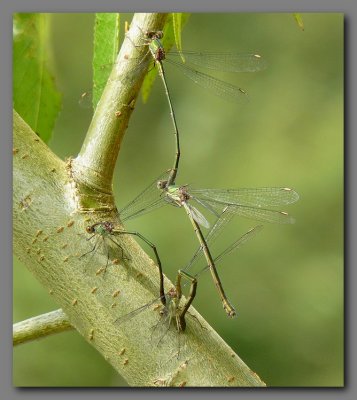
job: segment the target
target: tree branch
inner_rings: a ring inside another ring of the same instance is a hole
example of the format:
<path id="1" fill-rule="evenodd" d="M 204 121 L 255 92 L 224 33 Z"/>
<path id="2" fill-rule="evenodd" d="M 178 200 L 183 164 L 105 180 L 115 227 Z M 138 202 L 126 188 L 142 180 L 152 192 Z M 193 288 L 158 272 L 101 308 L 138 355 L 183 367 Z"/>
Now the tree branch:
<path id="1" fill-rule="evenodd" d="M 14 324 L 13 329 L 13 346 L 20 344 L 28 342 L 43 337 L 73 329 L 67 317 L 63 311 L 60 309 L 35 317 L 31 318 L 21 322 Z"/>
<path id="2" fill-rule="evenodd" d="M 96 109 L 85 139 L 78 157 L 73 161 L 73 168 L 80 174 L 85 174 L 90 185 L 105 193 L 111 192 L 114 169 L 121 143 L 137 98 L 141 85 L 146 73 L 146 69 L 136 69 L 137 65 L 142 61 L 148 51 L 147 46 L 142 46 L 143 38 L 143 31 L 162 30 L 167 14 L 153 14 L 137 13 L 134 17 L 129 30 L 123 43 L 101 98 Z M 90 172 L 95 170 L 95 174 Z"/>

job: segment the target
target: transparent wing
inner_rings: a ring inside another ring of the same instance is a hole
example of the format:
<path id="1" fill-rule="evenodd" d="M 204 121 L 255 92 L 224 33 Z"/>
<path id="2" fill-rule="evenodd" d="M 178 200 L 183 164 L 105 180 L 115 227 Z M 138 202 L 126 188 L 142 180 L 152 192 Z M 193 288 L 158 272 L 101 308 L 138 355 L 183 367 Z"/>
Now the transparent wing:
<path id="1" fill-rule="evenodd" d="M 234 242 L 221 253 L 216 257 L 214 261 L 217 263 L 221 261 L 222 258 L 229 254 L 230 254 L 239 248 L 248 241 L 255 237 L 257 233 L 258 233 L 263 229 L 263 225 L 257 225 L 248 231 L 237 240 Z"/>
<path id="2" fill-rule="evenodd" d="M 160 180 L 164 180 L 168 175 L 167 171 L 158 177 L 146 188 L 130 202 L 124 207 L 119 211 L 120 217 L 123 222 L 137 217 L 145 214 L 167 204 L 165 201 L 165 196 L 160 196 L 160 191 L 157 187 L 157 182 Z"/>
<path id="3" fill-rule="evenodd" d="M 231 220 L 234 215 L 234 207 L 230 206 L 226 206 L 222 212 L 219 218 L 218 218 L 213 226 L 206 236 L 205 240 L 209 243 L 213 243 L 219 235 L 223 230 L 223 229 Z"/>
<path id="4" fill-rule="evenodd" d="M 142 306 L 130 312 L 129 313 L 117 318 L 113 323 L 122 324 L 129 321 L 133 318 L 153 305 L 161 300 L 161 297 L 158 297 Z"/>
<path id="5" fill-rule="evenodd" d="M 209 228 L 210 225 L 206 218 L 203 215 L 198 209 L 189 204 L 185 202 L 184 204 L 183 202 L 184 207 L 188 210 L 193 219 L 200 225 L 206 228 Z"/>
<path id="6" fill-rule="evenodd" d="M 295 222 L 294 218 L 287 213 L 283 211 L 273 210 L 262 208 L 242 205 L 228 204 L 232 206 L 232 212 L 237 215 L 250 219 L 257 220 L 263 222 L 274 223 L 278 223 L 285 224 L 290 223 L 290 224 Z M 222 211 L 227 204 L 220 201 L 212 200 L 205 200 L 205 202 L 209 204 L 211 208 L 215 209 L 217 212 Z"/>
<path id="7" fill-rule="evenodd" d="M 102 235 L 98 233 L 94 233 L 82 238 L 88 242 L 88 250 L 82 254 L 78 254 L 78 249 L 82 247 L 77 245 L 76 254 L 75 256 L 79 258 L 83 263 L 83 269 L 86 274 L 93 277 L 98 276 L 104 276 L 108 267 L 114 267 L 113 260 L 118 260 L 122 261 L 125 257 L 124 251 L 120 244 L 112 234 Z M 72 246 L 76 246 L 75 240 Z"/>
<path id="8" fill-rule="evenodd" d="M 221 214 L 221 212 L 219 209 L 218 211 L 210 206 L 211 205 L 207 203 L 203 200 L 191 195 L 190 193 L 191 198 L 215 215 L 218 219 L 219 218 Z"/>
<path id="9" fill-rule="evenodd" d="M 267 66 L 267 62 L 258 54 L 247 54 L 227 53 L 203 52 L 182 51 L 185 61 L 185 63 L 194 65 L 198 67 L 222 71 L 229 72 L 256 72 L 264 70 Z M 180 57 L 180 53 L 176 52 L 169 52 L 167 55 L 168 59 L 177 59 Z"/>
<path id="10" fill-rule="evenodd" d="M 216 221 L 206 236 L 205 239 L 207 245 L 211 245 L 217 238 L 222 231 L 225 226 L 229 223 L 234 215 L 232 212 L 231 207 L 225 207 L 225 208 L 220 217 Z M 194 255 L 189 262 L 182 270 L 187 271 L 194 263 L 198 263 L 203 257 L 204 255 L 202 246 L 199 246 Z"/>
<path id="11" fill-rule="evenodd" d="M 227 82 L 223 81 L 201 72 L 185 66 L 186 65 L 169 59 L 166 62 L 174 65 L 181 70 L 187 77 L 200 86 L 211 91 L 212 93 L 229 101 L 240 103 L 244 103 L 248 101 L 248 96 L 246 92 L 242 89 Z"/>
<path id="12" fill-rule="evenodd" d="M 215 258 L 214 261 L 216 265 L 227 255 L 232 253 L 238 249 L 244 244 L 248 241 L 255 237 L 257 233 L 258 233 L 263 229 L 263 225 L 259 225 L 252 228 L 237 240 L 234 242 Z M 208 265 L 200 271 L 195 275 L 196 277 L 200 275 L 202 273 L 207 270 L 209 270 L 209 266 Z"/>
<path id="13" fill-rule="evenodd" d="M 202 200 L 206 199 L 220 201 L 229 204 L 243 205 L 247 206 L 262 207 L 278 206 L 290 204 L 295 202 L 299 199 L 299 195 L 293 190 L 289 188 L 283 188 L 280 187 L 276 188 L 251 188 L 229 189 L 191 189 L 188 191 Z"/>
<path id="14" fill-rule="evenodd" d="M 165 201 L 165 197 L 162 196 L 160 197 L 150 203 L 144 203 L 133 210 L 129 213 L 129 215 L 122 219 L 123 222 L 143 215 L 162 207 L 163 206 L 167 204 L 169 204 Z M 159 192 L 156 196 L 160 196 Z"/>
<path id="15" fill-rule="evenodd" d="M 86 274 L 91 276 L 95 275 L 96 270 L 97 270 L 104 264 L 105 266 L 105 251 L 106 249 L 105 244 L 102 238 L 95 235 L 91 236 L 89 241 L 87 236 L 86 240 L 88 243 L 88 249 L 85 253 L 78 255 L 78 259 L 79 258 L 83 264 L 83 270 Z M 79 247 L 77 243 L 77 249 Z"/>

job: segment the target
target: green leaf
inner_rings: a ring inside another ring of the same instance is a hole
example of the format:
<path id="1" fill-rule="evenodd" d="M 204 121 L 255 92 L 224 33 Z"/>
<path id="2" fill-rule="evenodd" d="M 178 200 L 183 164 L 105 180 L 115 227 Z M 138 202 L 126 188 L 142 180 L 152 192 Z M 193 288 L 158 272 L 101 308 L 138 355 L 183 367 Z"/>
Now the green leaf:
<path id="1" fill-rule="evenodd" d="M 185 62 L 184 58 L 182 54 L 182 42 L 181 38 L 182 26 L 182 13 L 172 13 L 173 19 L 173 26 L 175 41 L 176 46 L 180 54 L 182 61 Z"/>
<path id="2" fill-rule="evenodd" d="M 119 33 L 120 13 L 97 13 L 95 19 L 94 41 L 93 60 L 93 94 L 92 99 L 93 109 L 95 109 L 100 98 L 110 73 L 111 67 L 115 62 L 119 46 Z"/>
<path id="3" fill-rule="evenodd" d="M 157 68 L 156 68 L 152 66 L 149 70 L 143 81 L 141 93 L 143 102 L 146 103 L 149 97 L 151 90 L 156 78 L 158 71 L 157 73 Z"/>
<path id="4" fill-rule="evenodd" d="M 304 31 L 304 24 L 300 13 L 293 13 L 294 18 L 296 22 L 302 31 Z"/>
<path id="5" fill-rule="evenodd" d="M 47 43 L 48 14 L 44 14 L 16 13 L 13 18 L 13 96 L 14 108 L 34 131 L 46 142 L 51 138 L 53 128 L 61 106 L 61 95 L 56 89 L 53 77 L 48 69 L 46 56 L 49 51 Z"/>
<path id="6" fill-rule="evenodd" d="M 175 43 L 178 50 L 182 52 L 182 48 L 181 35 L 182 29 L 187 22 L 190 15 L 189 13 L 171 13 L 168 18 L 165 24 L 163 31 L 163 36 L 162 43 L 166 51 L 169 51 Z M 157 68 L 152 67 L 149 71 L 144 80 L 142 87 L 142 98 L 144 103 L 147 101 L 153 85 L 157 75 Z M 178 24 L 177 20 L 181 21 Z"/>
<path id="7" fill-rule="evenodd" d="M 143 82 L 142 87 L 142 98 L 144 103 L 146 103 L 148 99 L 157 75 L 159 70 L 153 66 L 152 66 L 146 76 Z M 174 43 L 173 20 L 173 14 L 171 13 L 168 18 L 165 24 L 163 31 L 163 37 L 161 41 L 166 51 L 172 47 Z"/>

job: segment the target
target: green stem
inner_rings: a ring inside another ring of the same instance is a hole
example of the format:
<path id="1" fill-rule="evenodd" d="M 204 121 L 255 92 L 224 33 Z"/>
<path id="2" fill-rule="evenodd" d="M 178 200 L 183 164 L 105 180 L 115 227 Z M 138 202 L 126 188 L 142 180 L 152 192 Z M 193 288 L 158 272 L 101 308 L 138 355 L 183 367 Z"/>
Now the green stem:
<path id="1" fill-rule="evenodd" d="M 67 317 L 61 309 L 51 312 L 35 317 L 20 322 L 13 325 L 13 345 L 15 346 L 19 344 L 25 343 L 39 338 L 73 329 Z"/>

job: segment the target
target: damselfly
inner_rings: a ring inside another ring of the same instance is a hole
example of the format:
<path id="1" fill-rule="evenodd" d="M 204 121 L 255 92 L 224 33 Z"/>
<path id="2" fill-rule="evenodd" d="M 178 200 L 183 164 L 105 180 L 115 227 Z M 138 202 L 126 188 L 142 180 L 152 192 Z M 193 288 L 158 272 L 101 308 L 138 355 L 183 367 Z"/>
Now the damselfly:
<path id="1" fill-rule="evenodd" d="M 178 271 L 175 287 L 170 289 L 165 295 L 166 299 L 166 304 L 161 312 L 162 317 L 170 323 L 175 320 L 176 325 L 176 329 L 180 332 L 185 330 L 186 326 L 185 316 L 196 295 L 197 283 L 197 276 L 211 268 L 209 264 L 195 274 L 191 274 L 187 271 L 190 269 L 204 257 L 204 249 L 201 245 L 197 250 L 194 255 L 186 266 Z M 208 233 L 205 238 L 206 244 L 212 244 L 216 239 L 234 215 L 234 211 L 232 207 L 226 207 Z M 262 229 L 262 225 L 258 225 L 247 232 L 229 246 L 214 259 L 214 263 L 220 262 L 222 258 L 235 251 L 252 238 Z M 122 324 L 129 320 L 156 303 L 161 300 L 159 297 L 124 316 L 117 318 L 116 322 Z M 180 302 L 182 295 L 182 288 L 187 284 L 180 284 L 183 277 L 190 283 L 190 291 L 185 304 L 181 307 Z"/>
<path id="2" fill-rule="evenodd" d="M 164 295 L 164 280 L 161 261 L 157 250 L 156 246 L 140 233 L 133 231 L 129 231 L 117 228 L 113 222 L 107 221 L 102 221 L 86 226 L 86 232 L 91 235 L 86 240 L 94 242 L 93 248 L 79 257 L 82 258 L 89 254 L 94 253 L 98 250 L 100 246 L 104 247 L 104 252 L 106 256 L 106 265 L 96 270 L 96 275 L 103 274 L 104 275 L 107 269 L 110 257 L 110 250 L 112 246 L 121 253 L 120 256 L 123 260 L 124 254 L 123 249 L 117 241 L 116 238 L 122 235 L 130 235 L 138 237 L 151 247 L 155 255 L 157 264 L 159 270 L 160 284 L 160 297 L 164 306 L 166 299 Z"/>
<path id="3" fill-rule="evenodd" d="M 207 53 L 203 52 L 186 51 L 174 52 L 172 51 L 167 53 L 161 41 L 163 35 L 163 31 L 150 31 L 145 33 L 144 46 L 148 46 L 150 55 L 153 59 L 164 87 L 165 92 L 168 102 L 176 140 L 176 154 L 173 167 L 168 178 L 168 185 L 174 184 L 178 168 L 180 156 L 180 144 L 178 128 L 169 90 L 166 79 L 163 61 L 176 67 L 182 71 L 184 75 L 200 86 L 210 90 L 216 95 L 233 102 L 243 102 L 248 99 L 247 92 L 241 88 L 197 70 L 196 67 L 226 72 L 257 72 L 266 68 L 266 62 L 260 55 L 256 54 L 219 53 L 211 52 Z M 147 64 L 143 59 L 141 63 L 146 69 Z M 177 61 L 179 58 L 184 59 L 184 63 Z"/>
<path id="4" fill-rule="evenodd" d="M 201 206 L 219 218 L 225 208 L 229 206 L 234 214 L 263 222 L 280 223 L 293 223 L 294 219 L 289 216 L 287 212 L 275 210 L 270 208 L 289 204 L 296 202 L 300 196 L 293 190 L 285 187 L 276 188 L 232 189 L 194 189 L 187 185 L 182 186 L 170 185 L 166 174 L 162 175 L 149 186 L 131 202 L 119 212 L 123 220 L 139 216 L 166 204 L 170 204 L 177 207 L 184 208 L 202 248 L 211 272 L 213 279 L 222 301 L 224 308 L 229 316 L 235 316 L 235 310 L 226 297 L 213 260 L 200 226 L 208 228 L 209 224 L 204 215 L 198 210 L 197 206 Z M 156 189 L 160 189 L 160 193 Z"/>

